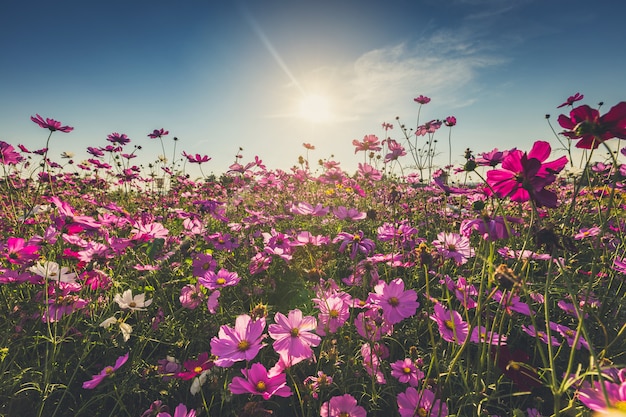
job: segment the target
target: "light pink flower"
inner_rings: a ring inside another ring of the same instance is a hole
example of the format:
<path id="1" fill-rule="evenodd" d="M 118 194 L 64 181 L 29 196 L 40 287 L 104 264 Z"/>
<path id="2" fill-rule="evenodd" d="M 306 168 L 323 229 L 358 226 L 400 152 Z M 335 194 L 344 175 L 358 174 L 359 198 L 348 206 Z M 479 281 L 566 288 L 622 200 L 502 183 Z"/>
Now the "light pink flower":
<path id="1" fill-rule="evenodd" d="M 82 385 L 84 389 L 94 389 L 106 378 L 113 375 L 115 371 L 119 369 L 123 364 L 125 364 L 129 357 L 129 352 L 124 355 L 119 357 L 118 358 L 113 366 L 107 366 L 101 370 L 99 374 L 93 376 L 91 380 L 85 381 Z"/>
<path id="2" fill-rule="evenodd" d="M 400 278 L 396 278 L 388 284 L 381 280 L 375 287 L 375 293 L 369 293 L 368 301 L 383 308 L 383 318 L 392 325 L 398 323 L 404 319 L 415 315 L 416 311 L 420 304 L 416 301 L 418 296 L 414 290 L 404 290 L 404 281 Z"/>
<path id="3" fill-rule="evenodd" d="M 320 417 L 366 417 L 367 414 L 365 409 L 357 404 L 357 400 L 350 394 L 345 394 L 341 396 L 335 396 L 328 401 L 323 403 L 320 410 Z"/>
<path id="4" fill-rule="evenodd" d="M 275 323 L 270 325 L 268 329 L 268 333 L 275 341 L 273 344 L 274 349 L 285 363 L 289 365 L 293 365 L 305 359 L 312 358 L 314 354 L 311 348 L 319 345 L 321 338 L 312 332 L 317 328 L 317 321 L 314 317 L 310 316 L 303 317 L 302 312 L 298 309 L 290 311 L 287 318 L 284 314 L 277 312 L 274 319 Z"/>
<path id="5" fill-rule="evenodd" d="M 267 336 L 263 334 L 266 325 L 264 317 L 253 321 L 249 315 L 245 314 L 237 317 L 234 329 L 225 325 L 221 326 L 217 337 L 213 337 L 210 342 L 212 354 L 217 356 L 216 365 L 220 367 L 230 367 L 235 362 L 244 360 L 249 361 L 255 358 L 262 347 L 267 346 L 261 341 Z"/>

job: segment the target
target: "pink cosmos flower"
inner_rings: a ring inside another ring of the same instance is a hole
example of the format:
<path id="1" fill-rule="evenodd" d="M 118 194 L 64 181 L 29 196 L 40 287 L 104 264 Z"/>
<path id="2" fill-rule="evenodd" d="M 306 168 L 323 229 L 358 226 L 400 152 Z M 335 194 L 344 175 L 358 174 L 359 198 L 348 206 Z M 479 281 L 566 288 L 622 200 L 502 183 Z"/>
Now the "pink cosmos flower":
<path id="1" fill-rule="evenodd" d="M 551 346 L 560 346 L 561 342 L 557 338 L 553 336 L 549 339 L 546 332 L 540 330 L 536 330 L 533 325 L 522 325 L 521 327 L 524 332 L 533 337 L 535 337 L 542 341 L 543 343 L 548 344 L 550 340 Z"/>
<path id="2" fill-rule="evenodd" d="M 503 151 L 499 151 L 498 148 L 494 148 L 492 151 L 486 152 L 479 154 L 475 161 L 479 166 L 488 166 L 495 167 L 501 163 L 507 156 L 511 151 L 515 151 L 515 149 Z"/>
<path id="3" fill-rule="evenodd" d="M 17 237 L 12 237 L 7 239 L 6 245 L 0 246 L 3 254 L 10 264 L 24 265 L 29 262 L 36 260 L 40 256 L 37 252 L 40 246 L 27 244 L 24 239 Z"/>
<path id="4" fill-rule="evenodd" d="M 162 127 L 161 129 L 156 129 L 151 133 L 147 135 L 149 138 L 153 139 L 160 138 L 169 134 L 169 131 L 165 131 Z"/>
<path id="5" fill-rule="evenodd" d="M 435 133 L 435 131 L 439 129 L 443 123 L 439 120 L 432 120 L 428 122 L 427 122 L 423 125 L 418 126 L 415 132 L 415 135 L 420 136 L 424 136 L 427 134 Z"/>
<path id="6" fill-rule="evenodd" d="M 470 242 L 468 238 L 455 233 L 448 233 L 442 232 L 437 235 L 437 240 L 432 242 L 439 252 L 443 257 L 452 259 L 459 265 L 465 264 L 469 258 L 474 256 L 474 250 L 470 247 Z"/>
<path id="7" fill-rule="evenodd" d="M 346 299 L 340 295 L 332 295 L 323 299 L 315 299 L 316 305 L 320 311 L 318 315 L 318 325 L 316 331 L 317 334 L 321 336 L 325 336 L 327 332 L 332 333 L 336 333 L 341 326 L 343 326 L 350 316 L 349 304 Z"/>
<path id="8" fill-rule="evenodd" d="M 419 369 L 411 358 L 406 358 L 403 360 L 399 360 L 391 364 L 391 375 L 396 378 L 399 382 L 403 383 L 407 383 L 411 386 L 414 387 L 418 386 L 420 380 L 424 379 L 424 373 Z"/>
<path id="9" fill-rule="evenodd" d="M 574 347 L 574 342 L 576 341 L 575 349 L 580 350 L 582 346 L 589 351 L 589 345 L 582 335 L 579 335 L 577 342 L 576 339 L 576 331 L 568 327 L 554 322 L 550 322 L 549 325 L 551 329 L 557 331 L 567 342 L 570 347 Z"/>
<path id="10" fill-rule="evenodd" d="M 265 318 L 260 318 L 253 321 L 249 315 L 245 314 L 237 317 L 234 329 L 225 325 L 221 326 L 217 337 L 213 337 L 210 342 L 212 354 L 218 356 L 214 364 L 220 367 L 231 367 L 235 362 L 244 360 L 249 361 L 255 358 L 262 347 L 267 346 L 261 341 L 267 336 L 262 333 L 265 329 Z"/>
<path id="11" fill-rule="evenodd" d="M 23 157 L 17 152 L 16 152 L 14 147 L 8 143 L 0 140 L 0 163 L 7 165 L 9 164 L 13 165 L 17 164 L 23 160 Z"/>
<path id="12" fill-rule="evenodd" d="M 396 278 L 388 284 L 384 281 L 379 282 L 375 287 L 375 293 L 369 293 L 368 301 L 383 308 L 383 318 L 392 325 L 398 323 L 404 319 L 415 315 L 416 311 L 420 304 L 417 301 L 417 293 L 412 289 L 404 291 L 404 281 L 400 278 Z"/>
<path id="13" fill-rule="evenodd" d="M 201 164 L 210 161 L 212 158 L 207 155 L 203 155 L 197 154 L 194 155 L 184 152 L 181 154 L 187 158 L 188 162 L 192 163 Z"/>
<path id="14" fill-rule="evenodd" d="M 323 403 L 320 410 L 320 417 L 366 417 L 366 410 L 362 407 L 357 405 L 357 401 L 351 394 L 345 394 L 341 396 L 335 396 L 328 401 Z"/>
<path id="15" fill-rule="evenodd" d="M 291 205 L 290 210 L 291 213 L 303 215 L 324 216 L 329 212 L 329 207 L 324 207 L 318 203 L 315 207 L 306 202 L 298 202 L 300 203 L 295 203 Z"/>
<path id="16" fill-rule="evenodd" d="M 206 271 L 204 275 L 198 278 L 198 282 L 210 290 L 214 290 L 236 285 L 240 282 L 240 278 L 236 272 L 231 272 L 225 269 L 221 269 L 216 273 L 210 270 Z"/>
<path id="17" fill-rule="evenodd" d="M 452 342 L 462 345 L 465 341 L 469 333 L 469 326 L 467 322 L 463 321 L 462 316 L 455 310 L 450 311 L 439 303 L 434 304 L 434 314 L 429 317 L 433 320 L 436 321 L 441 335 L 445 341 Z"/>
<path id="18" fill-rule="evenodd" d="M 107 141 L 112 142 L 112 143 L 122 145 L 122 146 L 127 144 L 131 141 L 126 134 L 120 134 L 116 132 L 110 134 L 106 137 Z"/>
<path id="19" fill-rule="evenodd" d="M 62 126 L 61 122 L 55 120 L 50 118 L 43 119 L 38 113 L 36 116 L 31 116 L 31 120 L 40 126 L 41 128 L 48 129 L 52 132 L 57 131 L 67 133 L 71 132 L 74 128 L 69 126 Z"/>
<path id="20" fill-rule="evenodd" d="M 601 231 L 602 230 L 598 227 L 593 227 L 589 228 L 581 228 L 577 234 L 574 237 L 575 240 L 581 240 L 590 237 L 597 236 Z"/>
<path id="21" fill-rule="evenodd" d="M 392 139 L 387 139 L 387 147 L 389 152 L 385 156 L 384 162 L 387 163 L 396 160 L 401 157 L 406 155 L 405 148 L 398 142 Z"/>
<path id="22" fill-rule="evenodd" d="M 571 106 L 577 101 L 581 101 L 584 97 L 585 96 L 577 92 L 573 95 L 568 97 L 566 101 L 557 107 L 557 108 L 561 108 L 567 106 Z"/>
<path id="23" fill-rule="evenodd" d="M 207 301 L 207 307 L 208 309 L 211 314 L 215 314 L 219 305 L 219 300 L 220 292 L 219 290 L 215 290 L 208 296 Z"/>
<path id="24" fill-rule="evenodd" d="M 375 343 L 374 348 L 368 343 L 364 343 L 362 346 L 360 351 L 362 360 L 363 360 L 363 365 L 366 371 L 377 383 L 384 384 L 387 382 L 381 368 L 381 357 L 380 353 L 382 353 L 380 349 L 381 345 Z M 388 351 L 387 354 L 388 357 Z"/>
<path id="25" fill-rule="evenodd" d="M 319 395 L 318 394 L 321 389 L 332 385 L 333 379 L 331 376 L 327 375 L 322 371 L 318 371 L 316 376 L 309 376 L 302 382 L 311 392 L 313 398 L 317 399 Z"/>
<path id="26" fill-rule="evenodd" d="M 444 124 L 449 127 L 452 127 L 456 125 L 457 124 L 457 120 L 456 117 L 452 116 L 449 116 L 444 119 Z"/>
<path id="27" fill-rule="evenodd" d="M 402 417 L 428 416 L 437 417 L 448 417 L 448 409 L 446 403 L 440 400 L 435 398 L 435 394 L 431 391 L 426 389 L 419 393 L 414 387 L 408 387 L 404 393 L 399 393 L 397 396 L 398 411 Z"/>
<path id="28" fill-rule="evenodd" d="M 196 308 L 203 302 L 204 296 L 201 290 L 199 283 L 194 284 L 188 284 L 181 288 L 179 299 L 183 307 L 192 310 Z"/>
<path id="29" fill-rule="evenodd" d="M 93 376 L 91 380 L 83 382 L 82 386 L 85 389 L 93 389 L 97 387 L 104 379 L 113 375 L 115 371 L 119 369 L 122 365 L 126 363 L 129 357 L 129 352 L 124 355 L 119 357 L 118 358 L 113 366 L 107 366 L 98 374 Z"/>
<path id="30" fill-rule="evenodd" d="M 431 100 L 431 98 L 421 95 L 415 98 L 414 97 L 414 101 L 420 104 L 426 104 L 430 102 Z"/>
<path id="31" fill-rule="evenodd" d="M 510 216 L 505 217 L 501 216 L 490 217 L 486 215 L 481 218 L 470 220 L 471 219 L 466 219 L 461 222 L 460 230 L 460 234 L 464 236 L 469 237 L 474 230 L 481 234 L 483 239 L 491 241 L 506 239 L 511 235 L 515 236 L 519 234 L 512 228 L 513 224 L 523 224 L 524 220 L 523 219 Z"/>
<path id="32" fill-rule="evenodd" d="M 354 208 L 347 208 L 343 206 L 339 206 L 332 210 L 333 214 L 340 220 L 349 220 L 351 221 L 362 220 L 366 218 L 366 213 L 358 210 Z"/>
<path id="33" fill-rule="evenodd" d="M 377 136 L 373 135 L 366 135 L 361 143 L 356 139 L 351 142 L 355 147 L 355 154 L 360 151 L 365 151 L 363 152 L 372 151 L 377 151 L 381 150 L 380 142 Z"/>
<path id="34" fill-rule="evenodd" d="M 242 369 L 241 371 L 245 378 L 235 376 L 229 385 L 229 389 L 232 394 L 246 394 L 261 395 L 265 401 L 275 395 L 281 397 L 288 397 L 292 395 L 291 388 L 286 383 L 286 375 L 282 373 L 271 375 L 261 363 L 255 363 L 248 369 Z"/>
<path id="35" fill-rule="evenodd" d="M 364 234 L 362 231 L 358 231 L 353 234 L 341 232 L 333 239 L 333 243 L 341 242 L 339 249 L 339 252 L 343 253 L 348 248 L 350 248 L 350 258 L 354 260 L 359 252 L 368 255 L 375 247 L 375 243 L 370 239 L 364 238 Z"/>
<path id="36" fill-rule="evenodd" d="M 488 330 L 483 326 L 478 327 L 473 327 L 471 335 L 469 340 L 473 343 L 486 343 L 498 346 L 506 345 L 507 337 Z"/>
<path id="37" fill-rule="evenodd" d="M 595 381 L 590 384 L 586 384 L 583 388 L 578 391 L 577 398 L 588 408 L 603 414 L 613 411 L 623 410 L 626 403 L 626 373 L 623 369 L 619 374 L 620 381 L 613 382 L 608 380 L 601 381 Z"/>
<path id="38" fill-rule="evenodd" d="M 371 341 L 377 341 L 386 335 L 390 335 L 393 331 L 393 326 L 384 319 L 382 315 L 382 310 L 374 307 L 358 314 L 354 322 L 358 334 L 365 339 Z"/>
<path id="39" fill-rule="evenodd" d="M 314 354 L 311 348 L 319 345 L 321 338 L 313 332 L 317 326 L 317 321 L 314 317 L 310 316 L 303 317 L 302 312 L 298 309 L 289 311 L 287 318 L 284 314 L 277 312 L 274 319 L 275 323 L 270 325 L 268 329 L 268 333 L 275 341 L 273 344 L 274 349 L 280 356 L 283 361 L 287 364 L 293 365 L 305 359 L 312 358 Z"/>
<path id="40" fill-rule="evenodd" d="M 519 150 L 512 150 L 502 162 L 502 169 L 495 169 L 487 172 L 487 182 L 495 194 L 501 198 L 510 197 L 512 201 L 521 202 L 532 200 L 540 206 L 551 207 L 557 207 L 557 197 L 555 193 L 544 188 L 555 181 L 557 175 L 564 167 L 568 161 L 565 156 L 553 161 L 545 162 L 551 152 L 551 147 L 548 142 L 536 141 L 530 152 L 524 153 Z"/>
<path id="41" fill-rule="evenodd" d="M 626 139 L 626 102 L 620 102 L 609 110 L 606 114 L 601 116 L 597 109 L 593 109 L 587 105 L 580 106 L 571 110 L 569 116 L 563 115 L 559 115 L 558 122 L 566 131 L 562 132 L 563 135 L 571 139 L 579 139 L 575 147 L 585 149 L 595 149 L 603 142 L 612 138 Z"/>

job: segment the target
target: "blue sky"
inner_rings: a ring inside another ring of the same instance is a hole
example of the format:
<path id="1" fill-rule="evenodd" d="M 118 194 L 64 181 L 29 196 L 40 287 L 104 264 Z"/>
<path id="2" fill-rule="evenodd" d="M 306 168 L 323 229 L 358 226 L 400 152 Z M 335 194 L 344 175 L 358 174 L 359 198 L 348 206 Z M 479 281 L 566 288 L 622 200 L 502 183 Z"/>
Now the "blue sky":
<path id="1" fill-rule="evenodd" d="M 605 103 L 605 110 L 626 98 L 626 27 L 623 22 L 626 3 L 604 0 L 592 2 L 576 0 L 399 0 L 381 1 L 367 0 L 143 1 L 8 1 L 0 5 L 0 46 L 4 60 L 0 68 L 0 140 L 33 148 L 43 147 L 47 134 L 28 119 L 37 113 L 75 127 L 70 134 L 55 133 L 50 147 L 53 159 L 65 150 L 75 152 L 77 161 L 86 158 L 86 146 L 104 146 L 111 132 L 127 133 L 133 144 L 143 146 L 137 162 L 146 164 L 162 153 L 160 143 L 146 137 L 154 129 L 164 128 L 171 133 L 164 141 L 168 159 L 173 151 L 172 136 L 179 137 L 176 152 L 207 154 L 214 159 L 203 166 L 206 172 L 222 173 L 231 164 L 240 146 L 246 162 L 258 155 L 270 169 L 289 169 L 305 151 L 303 141 L 317 146 L 309 155 L 312 161 L 333 157 L 352 173 L 363 155 L 355 155 L 351 141 L 372 133 L 384 138 L 381 124 L 400 118 L 408 127 L 416 125 L 417 107 L 412 98 L 424 93 L 433 100 L 421 110 L 421 121 L 455 115 L 459 122 L 452 132 L 453 160 L 459 163 L 467 146 L 477 152 L 515 147 L 527 150 L 536 139 L 548 140 L 557 146 L 543 115 L 550 113 L 555 124 L 558 104 L 577 91 L 583 93 L 587 104 Z M 303 100 L 316 95 L 327 107 L 302 113 Z M 447 161 L 447 129 L 437 133 L 441 161 Z M 401 139 L 397 125 L 390 136 Z"/>

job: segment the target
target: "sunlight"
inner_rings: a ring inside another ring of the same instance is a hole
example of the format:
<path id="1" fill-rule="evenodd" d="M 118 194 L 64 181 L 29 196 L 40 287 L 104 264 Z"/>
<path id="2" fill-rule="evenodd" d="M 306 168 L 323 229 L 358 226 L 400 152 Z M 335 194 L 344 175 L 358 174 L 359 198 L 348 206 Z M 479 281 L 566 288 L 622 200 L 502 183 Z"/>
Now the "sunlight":
<path id="1" fill-rule="evenodd" d="M 298 115 L 299 117 L 315 123 L 324 123 L 332 120 L 331 104 L 328 98 L 317 94 L 311 94 L 303 97 L 299 104 L 298 111 Z"/>

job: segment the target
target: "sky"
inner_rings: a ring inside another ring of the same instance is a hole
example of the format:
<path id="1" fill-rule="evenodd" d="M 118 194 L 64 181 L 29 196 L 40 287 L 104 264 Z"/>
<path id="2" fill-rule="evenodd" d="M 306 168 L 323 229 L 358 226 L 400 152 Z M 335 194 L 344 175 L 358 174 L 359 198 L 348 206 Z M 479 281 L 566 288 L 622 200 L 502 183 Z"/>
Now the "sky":
<path id="1" fill-rule="evenodd" d="M 30 121 L 32 114 L 52 118 L 76 129 L 68 134 L 55 132 L 50 143 L 50 155 L 55 161 L 63 151 L 75 152 L 77 161 L 87 158 L 86 147 L 107 146 L 106 136 L 116 131 L 130 136 L 129 153 L 134 145 L 141 146 L 134 163 L 147 165 L 165 151 L 167 158 L 182 158 L 181 152 L 211 156 L 202 170 L 218 174 L 226 171 L 239 151 L 244 163 L 258 156 L 269 169 L 287 170 L 307 155 L 303 142 L 316 146 L 307 154 L 314 166 L 319 159 L 340 161 L 342 169 L 353 173 L 364 154 L 355 154 L 352 141 L 374 133 L 382 140 L 388 135 L 399 141 L 403 139 L 398 122 L 414 129 L 418 121 L 417 95 L 427 95 L 432 101 L 419 109 L 419 123 L 454 115 L 459 123 L 450 131 L 445 127 L 436 132 L 438 163 L 448 162 L 450 135 L 452 163 L 462 164 L 466 147 L 478 154 L 495 148 L 529 150 L 535 140 L 549 140 L 555 149 L 559 144 L 545 119 L 547 113 L 558 132 L 557 116 L 567 109 L 555 109 L 569 96 L 580 91 L 592 107 L 604 101 L 603 112 L 626 98 L 626 27 L 623 23 L 626 3 L 617 1 L 545 0 L 269 0 L 210 1 L 188 0 L 28 1 L 6 0 L 0 6 L 0 140 L 34 149 L 44 147 L 48 133 Z M 146 136 L 156 128 L 170 131 L 162 143 Z M 396 125 L 386 134 L 382 122 Z M 407 155 L 403 165 L 412 165 Z"/>

